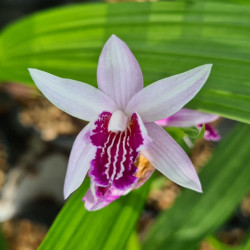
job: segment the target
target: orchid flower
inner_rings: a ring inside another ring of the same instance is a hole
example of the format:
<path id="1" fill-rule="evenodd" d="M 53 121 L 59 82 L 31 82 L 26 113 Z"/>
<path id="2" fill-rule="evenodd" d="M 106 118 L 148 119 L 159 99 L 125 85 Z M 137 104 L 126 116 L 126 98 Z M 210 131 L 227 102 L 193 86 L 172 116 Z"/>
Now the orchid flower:
<path id="1" fill-rule="evenodd" d="M 220 117 L 217 115 L 209 114 L 201 112 L 194 110 L 183 108 L 174 114 L 166 118 L 156 121 L 157 124 L 163 127 L 190 127 L 195 126 L 199 129 L 201 129 L 204 123 L 205 125 L 205 130 L 204 139 L 208 140 L 209 141 L 218 141 L 220 140 L 220 136 L 217 130 L 212 127 L 209 123 L 214 121 L 218 119 Z"/>
<path id="2" fill-rule="evenodd" d="M 39 89 L 55 106 L 75 117 L 89 122 L 78 135 L 74 143 L 69 160 L 64 187 L 64 195 L 65 199 L 81 185 L 87 173 L 91 179 L 91 187 L 83 199 L 88 210 L 95 210 L 100 209 L 119 197 L 140 186 L 140 172 L 135 163 L 139 155 L 143 156 L 159 171 L 173 181 L 182 186 L 202 193 L 201 184 L 191 161 L 182 148 L 159 126 L 155 122 L 165 117 L 169 117 L 178 111 L 197 94 L 206 81 L 213 65 L 209 64 L 197 67 L 184 73 L 163 79 L 143 88 L 143 76 L 138 62 L 126 44 L 113 34 L 105 44 L 98 61 L 97 75 L 98 89 L 88 84 L 68 79 L 64 79 L 36 69 L 29 69 L 31 76 Z M 152 171 L 148 171 L 145 181 L 149 176 Z"/>

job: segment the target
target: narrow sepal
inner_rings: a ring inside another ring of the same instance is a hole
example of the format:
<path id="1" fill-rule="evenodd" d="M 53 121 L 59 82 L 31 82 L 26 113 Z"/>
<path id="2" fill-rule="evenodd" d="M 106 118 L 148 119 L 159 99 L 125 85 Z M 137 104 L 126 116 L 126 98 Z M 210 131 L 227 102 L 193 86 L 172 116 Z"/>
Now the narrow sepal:
<path id="1" fill-rule="evenodd" d="M 187 188 L 194 190 L 198 192 L 202 192 L 201 185 L 199 179 L 191 161 L 187 155 L 184 151 L 165 130 L 160 127 L 154 123 L 149 123 L 145 125 L 152 140 L 152 142 L 149 147 L 141 152 L 142 155 L 149 160 L 150 163 L 158 170 L 170 179 L 180 185 Z"/>
<path id="2" fill-rule="evenodd" d="M 151 84 L 136 94 L 129 102 L 126 108 L 126 112 L 130 114 L 135 111 L 139 113 L 142 118 L 143 122 L 151 122 L 163 119 L 172 115 L 178 111 L 196 95 L 206 81 L 210 73 L 212 65 L 208 64 L 195 68 L 184 73 L 173 76 L 163 79 Z"/>

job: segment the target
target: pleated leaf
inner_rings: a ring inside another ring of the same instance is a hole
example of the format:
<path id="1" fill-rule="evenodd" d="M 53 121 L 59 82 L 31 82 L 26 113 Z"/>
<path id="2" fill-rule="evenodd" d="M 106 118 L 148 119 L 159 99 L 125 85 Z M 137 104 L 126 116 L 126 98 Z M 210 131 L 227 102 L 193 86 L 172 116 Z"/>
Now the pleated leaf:
<path id="1" fill-rule="evenodd" d="M 188 104 L 189 108 L 197 109 L 248 123 L 250 122 L 250 7 L 247 0 L 235 1 L 224 1 L 195 0 L 191 1 L 177 1 L 109 4 L 101 3 L 76 5 L 46 11 L 24 19 L 6 27 L 0 35 L 0 80 L 23 82 L 31 84 L 32 82 L 27 70 L 28 67 L 41 69 L 60 76 L 84 81 L 96 86 L 96 70 L 98 57 L 105 42 L 111 34 L 115 34 L 124 40 L 130 47 L 141 65 L 146 85 L 165 77 L 185 71 L 200 65 L 210 63 L 214 65 L 211 76 L 200 93 Z"/>

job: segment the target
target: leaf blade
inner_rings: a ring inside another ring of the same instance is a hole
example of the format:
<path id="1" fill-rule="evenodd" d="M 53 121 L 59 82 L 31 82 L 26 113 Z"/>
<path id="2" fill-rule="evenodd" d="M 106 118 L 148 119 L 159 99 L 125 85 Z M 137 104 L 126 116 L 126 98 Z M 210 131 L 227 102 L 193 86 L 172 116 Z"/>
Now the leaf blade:
<path id="1" fill-rule="evenodd" d="M 250 74 L 249 69 L 250 59 L 250 6 L 242 4 L 248 2 L 242 0 L 240 4 L 223 1 L 202 1 L 196 0 L 189 3 L 182 1 L 168 2 L 107 4 L 103 3 L 78 5 L 70 7 L 54 9 L 36 14 L 8 27 L 2 31 L 0 38 L 0 74 L 1 80 L 16 81 L 32 84 L 26 68 L 30 67 L 37 68 L 60 76 L 84 81 L 96 86 L 96 67 L 101 48 L 109 36 L 114 33 L 123 39 L 130 47 L 136 56 L 143 70 L 146 85 L 167 76 L 183 72 L 202 64 L 213 63 L 214 65 L 211 76 L 200 93 L 189 103 L 187 107 L 211 113 L 216 113 L 224 117 L 250 123 L 250 112 L 248 108 L 250 104 Z"/>
<path id="2" fill-rule="evenodd" d="M 142 210 L 149 188 L 149 182 L 145 184 L 142 188 L 133 192 L 127 196 L 123 197 L 109 205 L 108 207 L 98 211 L 92 212 L 85 211 L 81 198 L 89 186 L 89 182 L 85 182 L 81 188 L 77 190 L 73 196 L 69 200 L 59 214 L 49 231 L 39 249 L 43 250 L 48 249 L 98 249 L 124 249 L 124 248 L 131 233 L 133 232 L 135 224 Z"/>

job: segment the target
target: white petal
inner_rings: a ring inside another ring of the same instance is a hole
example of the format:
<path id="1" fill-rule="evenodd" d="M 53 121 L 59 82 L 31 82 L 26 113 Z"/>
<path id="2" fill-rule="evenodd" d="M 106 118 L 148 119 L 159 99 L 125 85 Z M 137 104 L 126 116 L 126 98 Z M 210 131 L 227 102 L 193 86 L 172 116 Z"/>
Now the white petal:
<path id="1" fill-rule="evenodd" d="M 90 122 L 79 134 L 76 139 L 73 145 L 70 156 L 64 186 L 64 195 L 65 199 L 81 185 L 90 167 L 90 162 L 94 159 L 95 155 L 96 149 L 91 143 L 89 138 L 91 127 L 92 129 L 92 125 Z"/>
<path id="2" fill-rule="evenodd" d="M 189 127 L 194 126 L 205 123 L 209 123 L 219 118 L 219 116 L 217 115 L 210 114 L 189 109 L 185 109 L 183 108 L 176 113 L 171 116 L 166 118 L 165 121 L 165 125 L 163 126 L 174 127 Z M 163 120 L 165 119 L 162 119 L 162 120 L 155 122 L 159 125 L 163 124 Z"/>
<path id="3" fill-rule="evenodd" d="M 129 102 L 126 108 L 126 113 L 130 114 L 134 112 L 138 112 L 142 118 L 144 122 L 150 122 L 159 120 L 164 118 L 170 116 L 175 113 L 179 110 L 194 97 L 204 84 L 208 77 L 211 70 L 212 65 L 208 64 L 195 68 L 184 73 L 163 79 L 151 84 L 136 94 Z"/>
<path id="4" fill-rule="evenodd" d="M 164 129 L 160 128 L 157 124 L 153 123 L 146 124 L 149 135 L 153 140 L 149 148 L 141 152 L 142 155 L 149 160 L 150 163 L 163 174 L 173 181 L 182 186 L 202 193 L 201 185 L 199 179 L 191 161 L 187 155 L 181 147 L 175 142 L 171 136 L 166 133 Z"/>
<path id="5" fill-rule="evenodd" d="M 113 112 L 116 108 L 115 102 L 105 94 L 99 90 L 88 84 L 73 80 L 61 78 L 45 72 L 35 69 L 29 69 L 32 78 L 37 86 L 40 90 L 48 99 L 52 103 L 60 109 L 73 116 L 87 121 L 91 121 L 95 120 L 98 115 L 103 111 L 108 111 Z"/>
<path id="6" fill-rule="evenodd" d="M 124 42 L 114 35 L 112 35 L 108 40 L 104 46 L 100 56 L 98 65 L 97 74 L 98 87 L 105 93 L 111 97 L 117 104 L 120 107 L 118 108 L 123 110 L 126 106 L 131 97 L 143 88 L 143 78 L 141 70 L 139 65 L 136 59 L 128 47 Z"/>

